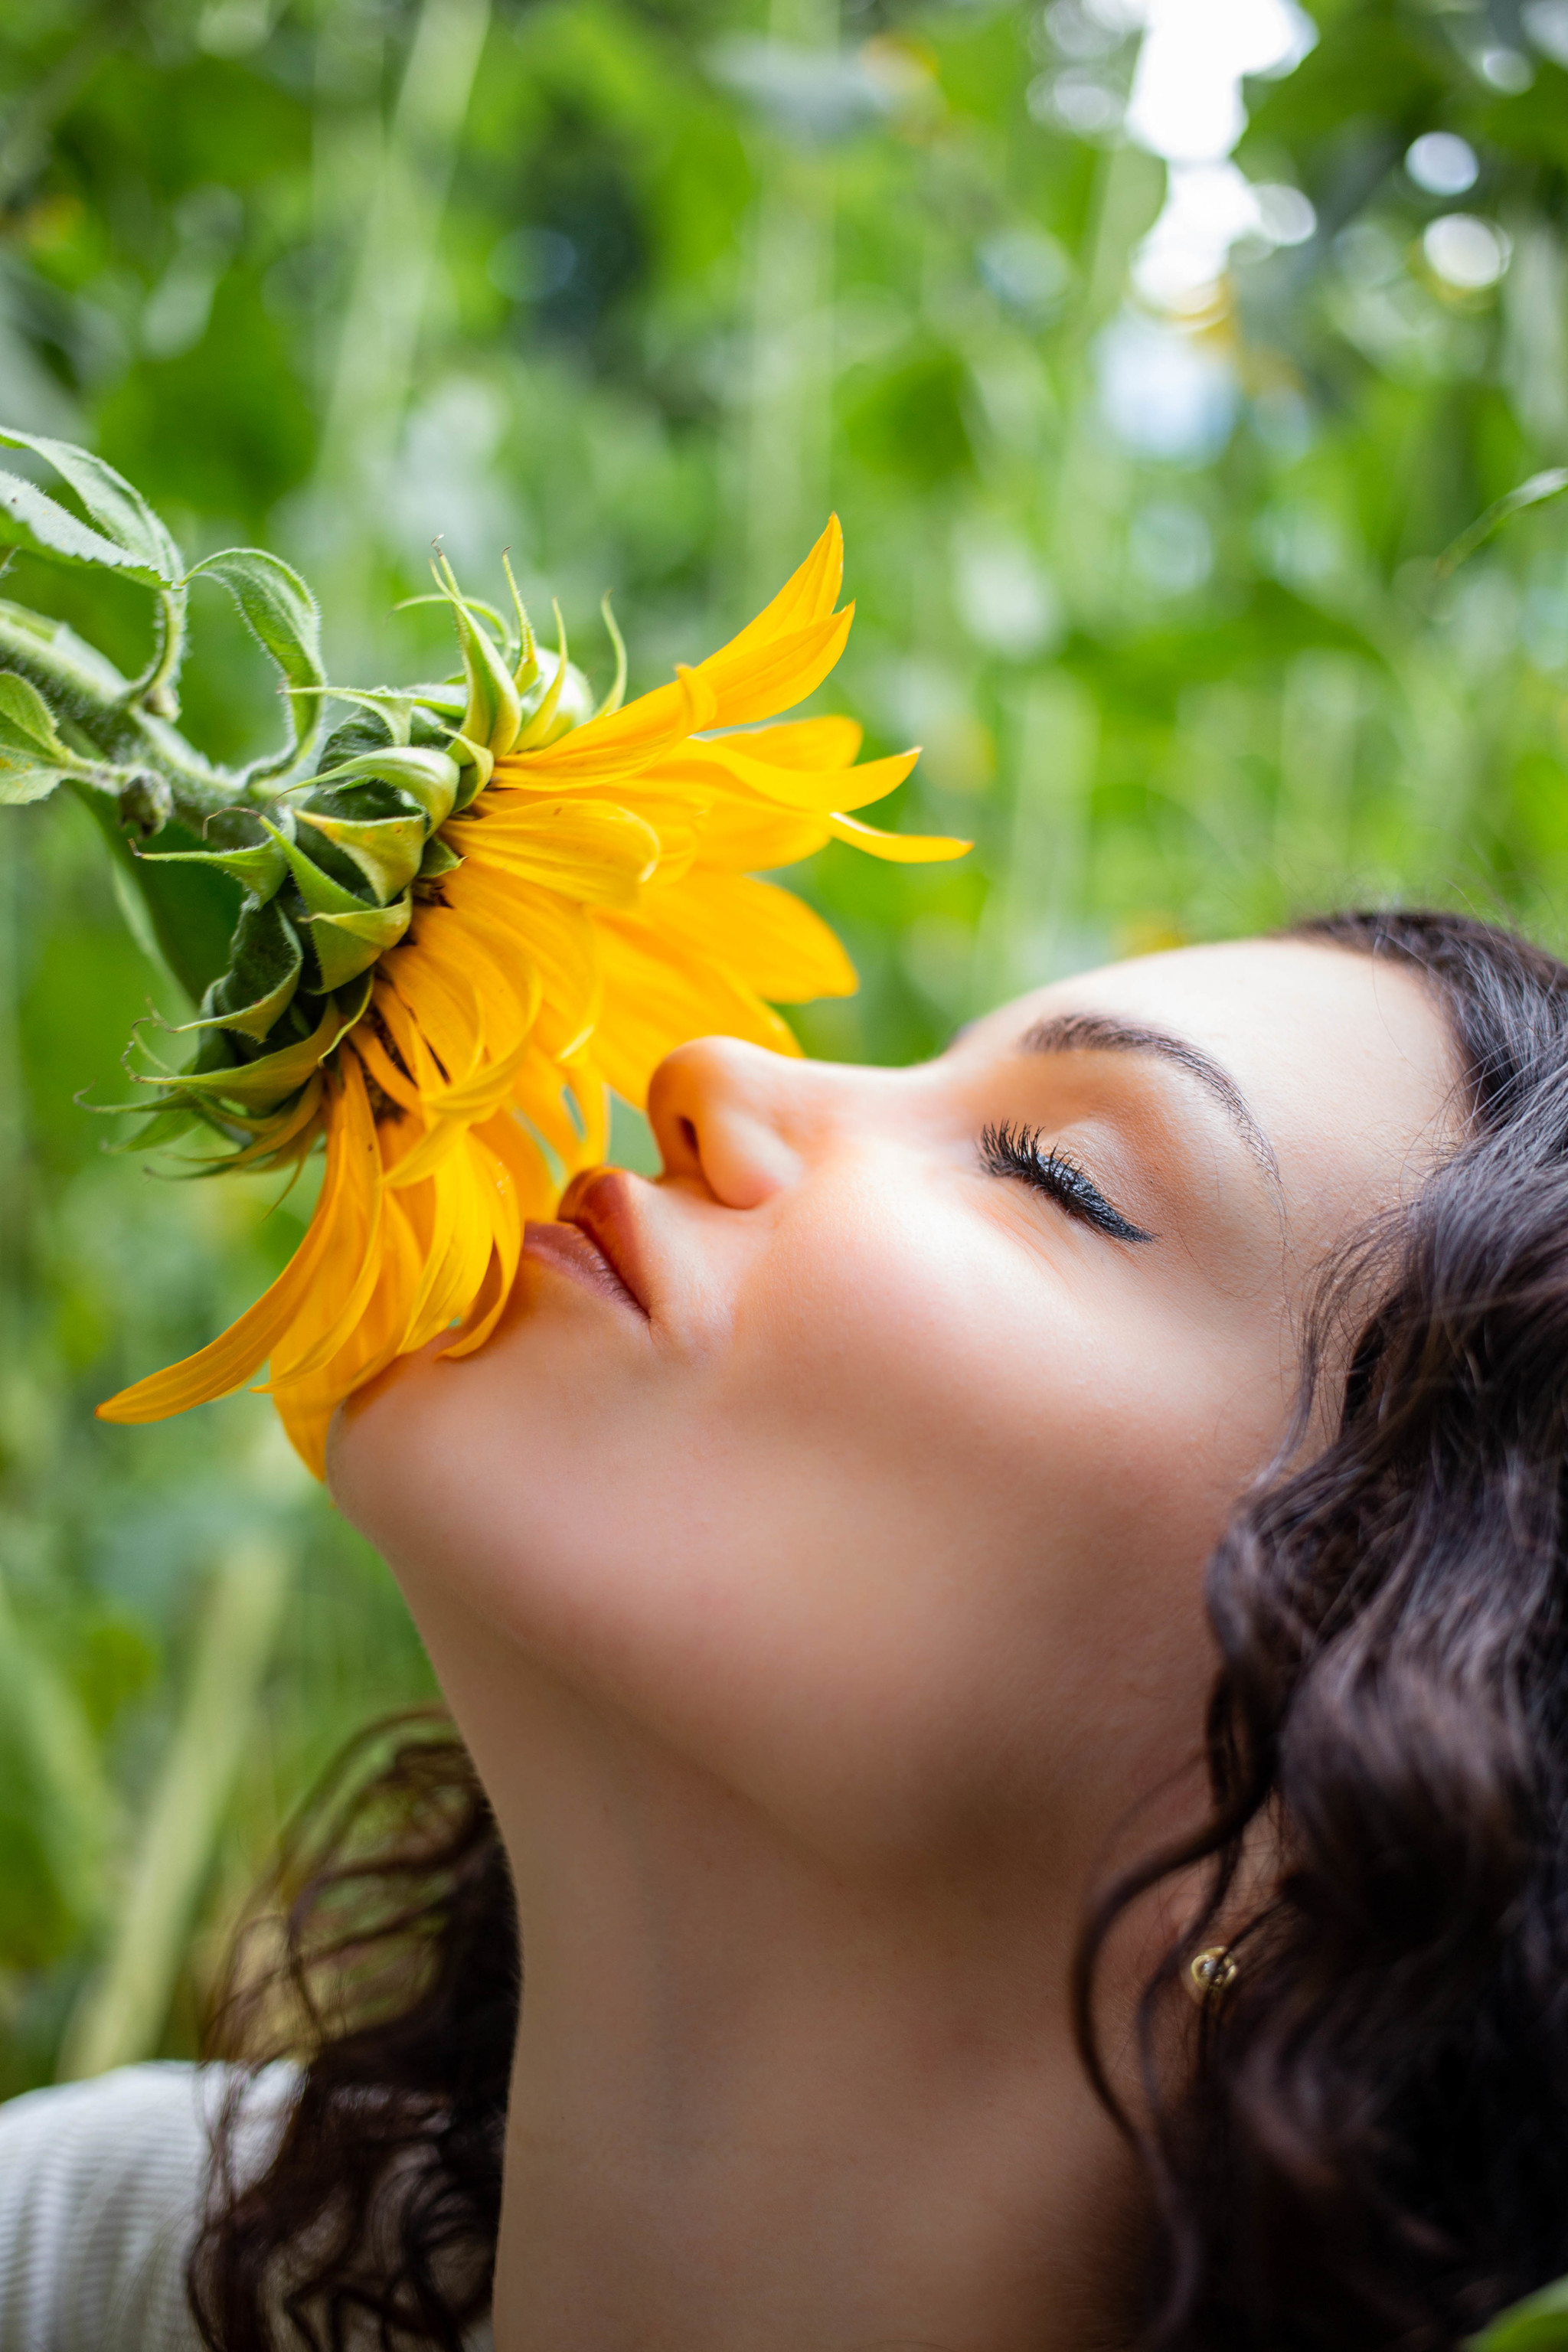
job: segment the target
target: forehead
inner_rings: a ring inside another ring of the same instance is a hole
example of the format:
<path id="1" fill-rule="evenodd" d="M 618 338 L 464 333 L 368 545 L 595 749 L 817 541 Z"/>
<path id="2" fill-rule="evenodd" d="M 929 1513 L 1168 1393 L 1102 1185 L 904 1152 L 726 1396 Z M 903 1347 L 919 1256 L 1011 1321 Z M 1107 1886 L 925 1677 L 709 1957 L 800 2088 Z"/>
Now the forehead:
<path id="1" fill-rule="evenodd" d="M 1171 1032 L 1209 1055 L 1234 1078 L 1272 1145 L 1289 1198 L 1317 1195 L 1322 1207 L 1365 1204 L 1369 1190 L 1383 1197 L 1430 1164 L 1456 1127 L 1458 1071 L 1454 1047 L 1441 1008 L 1409 967 L 1328 946 L 1290 940 L 1254 940 L 1184 949 L 1078 974 L 1002 1006 L 967 1034 L 961 1050 L 996 1059 L 1011 1058 L 1032 1026 L 1055 1015 L 1091 1011 Z M 1189 1083 L 1170 1070 L 1140 1069 L 1134 1082 L 1184 1090 Z M 1109 1082 L 1124 1081 L 1110 1065 L 1136 1057 L 1104 1056 Z"/>

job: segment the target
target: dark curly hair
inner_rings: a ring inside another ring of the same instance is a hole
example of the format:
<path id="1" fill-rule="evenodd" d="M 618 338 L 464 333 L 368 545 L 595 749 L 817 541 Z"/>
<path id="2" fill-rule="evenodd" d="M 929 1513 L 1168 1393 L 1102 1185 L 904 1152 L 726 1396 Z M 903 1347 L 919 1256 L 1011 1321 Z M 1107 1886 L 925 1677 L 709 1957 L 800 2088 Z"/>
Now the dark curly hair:
<path id="1" fill-rule="evenodd" d="M 1208 1606 L 1221 1660 L 1205 1728 L 1210 1803 L 1203 1827 L 1124 1872 L 1096 1900 L 1082 1934 L 1073 1985 L 1080 2047 L 1100 2092 L 1143 2150 L 1160 2217 L 1147 2308 L 1156 2352 L 1449 2352 L 1500 2307 L 1568 2267 L 1568 967 L 1503 929 L 1445 912 L 1348 913 L 1299 927 L 1289 936 L 1401 963 L 1429 986 L 1453 1033 L 1467 1115 L 1458 1144 L 1403 1208 L 1369 1227 L 1326 1277 L 1309 1336 L 1299 1412 L 1275 1471 L 1243 1500 L 1209 1567 Z M 286 1854 L 274 1892 L 282 1943 L 263 1966 L 241 1941 L 213 2051 L 252 2062 L 289 2050 L 304 2060 L 301 2092 L 268 2170 L 247 2182 L 233 2157 L 246 2074 L 236 2074 L 207 2221 L 190 2265 L 191 2304 L 212 2352 L 339 2345 L 353 2313 L 374 2317 L 384 2346 L 459 2352 L 463 2329 L 487 2307 L 499 2208 L 504 2107 L 521 1982 L 515 1916 L 500 1839 L 461 1743 L 433 1720 L 368 1738 Z M 1095 2042 L 1093 2000 L 1105 1939 L 1151 1890 L 1178 1880 L 1200 1888 L 1190 1926 L 1152 1969 L 1141 2000 L 1142 2095 L 1119 2102 Z M 1198 1948 L 1220 1940 L 1237 1959 L 1234 1983 L 1193 2013 L 1175 1988 Z M 1190 2061 L 1171 2065 L 1173 2018 L 1197 2017 Z"/>
<path id="2" fill-rule="evenodd" d="M 506 2093 L 521 2000 L 520 1938 L 503 1848 L 468 1753 L 443 1714 L 421 1709 L 373 1725 L 348 1746 L 308 1803 L 234 1948 L 207 2037 L 207 2056 L 237 2061 L 218 2120 L 207 2215 L 187 2268 L 188 2296 L 203 2341 L 216 2352 L 279 2352 L 285 2343 L 335 2352 L 374 2319 L 383 2345 L 461 2352 L 463 2331 L 489 2310 L 499 2216 Z M 252 2179 L 240 2160 L 252 2072 L 280 2056 L 302 2062 L 302 2080 L 269 2166 Z"/>

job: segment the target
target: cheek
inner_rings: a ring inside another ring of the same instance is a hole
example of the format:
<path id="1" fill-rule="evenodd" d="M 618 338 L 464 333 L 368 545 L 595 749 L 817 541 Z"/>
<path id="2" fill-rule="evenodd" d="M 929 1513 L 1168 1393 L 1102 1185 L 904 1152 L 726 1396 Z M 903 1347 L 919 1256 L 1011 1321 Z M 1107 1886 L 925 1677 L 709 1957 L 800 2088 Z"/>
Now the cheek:
<path id="1" fill-rule="evenodd" d="M 976 1817 L 1019 1805 L 1076 1822 L 1089 1840 L 1192 1746 L 1208 1658 L 1199 1599 L 1202 1566 L 1230 1496 L 1268 1443 L 1256 1406 L 1263 1386 L 1212 1333 L 1178 1326 L 1156 1292 L 1049 1270 L 1006 1232 L 943 1197 L 849 1178 L 801 1193 L 737 1265 L 734 1318 L 721 1342 L 692 1354 L 626 1353 L 591 1316 L 527 1326 L 468 1365 L 416 1367 L 359 1412 L 335 1463 L 340 1499 L 401 1572 L 416 1616 L 437 1587 L 500 1673 L 519 1650 L 635 1717 L 816 1843 L 880 1851 L 973 1835 Z"/>
<path id="2" fill-rule="evenodd" d="M 1097 1839 L 1128 1802 L 1167 1777 L 1193 1748 L 1213 1654 L 1202 1607 L 1202 1571 L 1235 1496 L 1274 1444 L 1286 1410 L 1277 1319 L 1266 1311 L 1243 1328 L 1228 1307 L 1205 1325 L 1185 1293 L 1065 1248 L 1053 1267 L 987 1220 L 879 1191 L 802 1228 L 753 1309 L 725 1372 L 720 1418 L 736 1434 L 735 1463 L 756 1465 L 751 1519 L 785 1530 L 762 1591 L 744 1603 L 758 1630 L 745 1697 L 750 1738 L 821 1759 L 823 1807 L 883 1802 L 923 1837 L 945 1811 L 957 1834 L 1002 1805 L 1023 1804 Z M 703 1580 L 735 1625 L 724 1562 L 712 1560 Z"/>

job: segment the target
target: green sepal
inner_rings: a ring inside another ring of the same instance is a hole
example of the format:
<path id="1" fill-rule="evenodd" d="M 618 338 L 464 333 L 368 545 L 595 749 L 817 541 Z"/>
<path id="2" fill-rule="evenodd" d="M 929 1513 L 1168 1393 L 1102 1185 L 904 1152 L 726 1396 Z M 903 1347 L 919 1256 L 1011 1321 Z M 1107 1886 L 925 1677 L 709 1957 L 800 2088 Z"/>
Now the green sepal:
<path id="1" fill-rule="evenodd" d="M 463 859 L 438 835 L 432 835 L 426 844 L 418 870 L 417 880 L 426 882 L 437 879 L 461 866 Z"/>
<path id="2" fill-rule="evenodd" d="M 206 991 L 197 1021 L 178 1024 L 181 1031 L 218 1027 L 263 1044 L 298 991 L 303 969 L 303 956 L 297 932 L 277 901 L 247 898 L 237 927 L 230 969 Z"/>
<path id="3" fill-rule="evenodd" d="M 500 755 L 510 751 L 516 740 L 521 721 L 521 703 L 514 678 L 502 653 L 472 608 L 461 596 L 449 564 L 443 556 L 437 564 L 437 576 L 447 589 L 459 645 L 468 695 L 459 733 Z"/>
<path id="4" fill-rule="evenodd" d="M 119 1142 L 105 1140 L 100 1147 L 108 1156 L 131 1156 L 159 1149 L 190 1132 L 193 1127 L 209 1124 L 197 1106 L 190 1102 L 179 1102 L 167 1106 L 135 1103 L 103 1106 L 89 1104 L 80 1106 L 90 1111 L 135 1114 L 144 1122 L 134 1136 Z"/>
<path id="5" fill-rule="evenodd" d="M 286 690 L 291 695 L 312 696 L 342 701 L 369 710 L 383 721 L 386 731 L 383 740 L 405 746 L 410 741 L 416 696 L 410 690 L 388 688 L 359 690 L 321 685 L 291 687 Z M 326 751 L 331 752 L 330 740 Z"/>
<path id="6" fill-rule="evenodd" d="M 350 914 L 362 910 L 364 902 L 322 870 L 298 843 L 290 841 L 264 817 L 261 822 L 287 861 L 301 899 L 311 915 Z"/>
<path id="7" fill-rule="evenodd" d="M 517 662 L 513 673 L 513 682 L 520 697 L 525 696 L 539 677 L 540 673 L 534 633 L 510 564 L 509 551 L 503 551 L 501 562 L 513 605 L 518 635 Z"/>
<path id="8" fill-rule="evenodd" d="M 340 995 L 331 996 L 314 1033 L 258 1060 L 224 1068 L 198 1068 L 147 1079 L 144 1083 L 222 1101 L 230 1100 L 255 1113 L 275 1108 L 307 1082 L 312 1072 L 362 1016 L 370 1000 L 372 982 L 368 971 Z"/>
<path id="9" fill-rule="evenodd" d="M 451 814 L 459 788 L 460 772 L 456 761 L 438 749 L 424 746 L 389 746 L 384 750 L 366 751 L 324 771 L 301 784 L 289 788 L 291 793 L 353 778 L 388 782 L 408 794 L 423 811 L 432 832 Z"/>
<path id="10" fill-rule="evenodd" d="M 316 813 L 308 807 L 299 811 L 299 821 L 315 831 L 352 860 L 384 906 L 400 894 L 422 868 L 422 858 L 426 846 L 426 826 L 424 817 L 413 815 L 350 820 Z"/>
<path id="11" fill-rule="evenodd" d="M 523 702 L 524 723 L 514 748 L 519 751 L 541 748 L 597 716 L 591 686 L 584 674 L 561 652 L 540 648 L 541 680 Z"/>
<path id="12" fill-rule="evenodd" d="M 407 929 L 413 908 L 409 898 L 404 898 L 382 908 L 362 908 L 354 913 L 316 915 L 310 920 L 310 936 L 321 970 L 323 987 L 333 991 L 367 970 L 381 955 L 400 940 Z"/>
<path id="13" fill-rule="evenodd" d="M 616 663 L 616 673 L 612 684 L 592 713 L 595 719 L 614 714 L 622 707 L 628 673 L 627 649 L 613 612 L 610 593 L 606 591 L 601 602 L 601 614 L 615 651 Z"/>
<path id="14" fill-rule="evenodd" d="M 444 589 L 399 600 L 391 609 L 396 613 L 437 604 L 450 605 L 451 593 Z M 483 599 L 468 595 L 464 600 L 468 608 L 489 621 L 504 638 L 507 629 L 505 619 L 498 608 Z"/>
<path id="15" fill-rule="evenodd" d="M 216 868 L 233 877 L 259 904 L 270 900 L 280 887 L 288 871 L 288 864 L 277 841 L 270 837 L 258 845 L 226 850 L 136 853 L 139 863 L 195 865 Z"/>

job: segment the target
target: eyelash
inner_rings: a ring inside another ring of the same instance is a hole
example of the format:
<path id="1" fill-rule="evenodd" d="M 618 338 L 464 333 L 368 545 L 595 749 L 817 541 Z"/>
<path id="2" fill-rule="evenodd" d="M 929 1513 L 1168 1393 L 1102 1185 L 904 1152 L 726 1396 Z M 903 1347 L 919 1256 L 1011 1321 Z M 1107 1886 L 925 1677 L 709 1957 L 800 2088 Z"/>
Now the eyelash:
<path id="1" fill-rule="evenodd" d="M 1042 1150 L 1038 1132 L 1005 1121 L 984 1127 L 979 1142 L 982 1160 L 988 1171 L 995 1176 L 1018 1178 L 1046 1194 L 1069 1216 L 1112 1238 L 1130 1243 L 1147 1243 L 1156 1238 L 1124 1217 L 1104 1196 L 1077 1164 L 1053 1148 Z"/>

